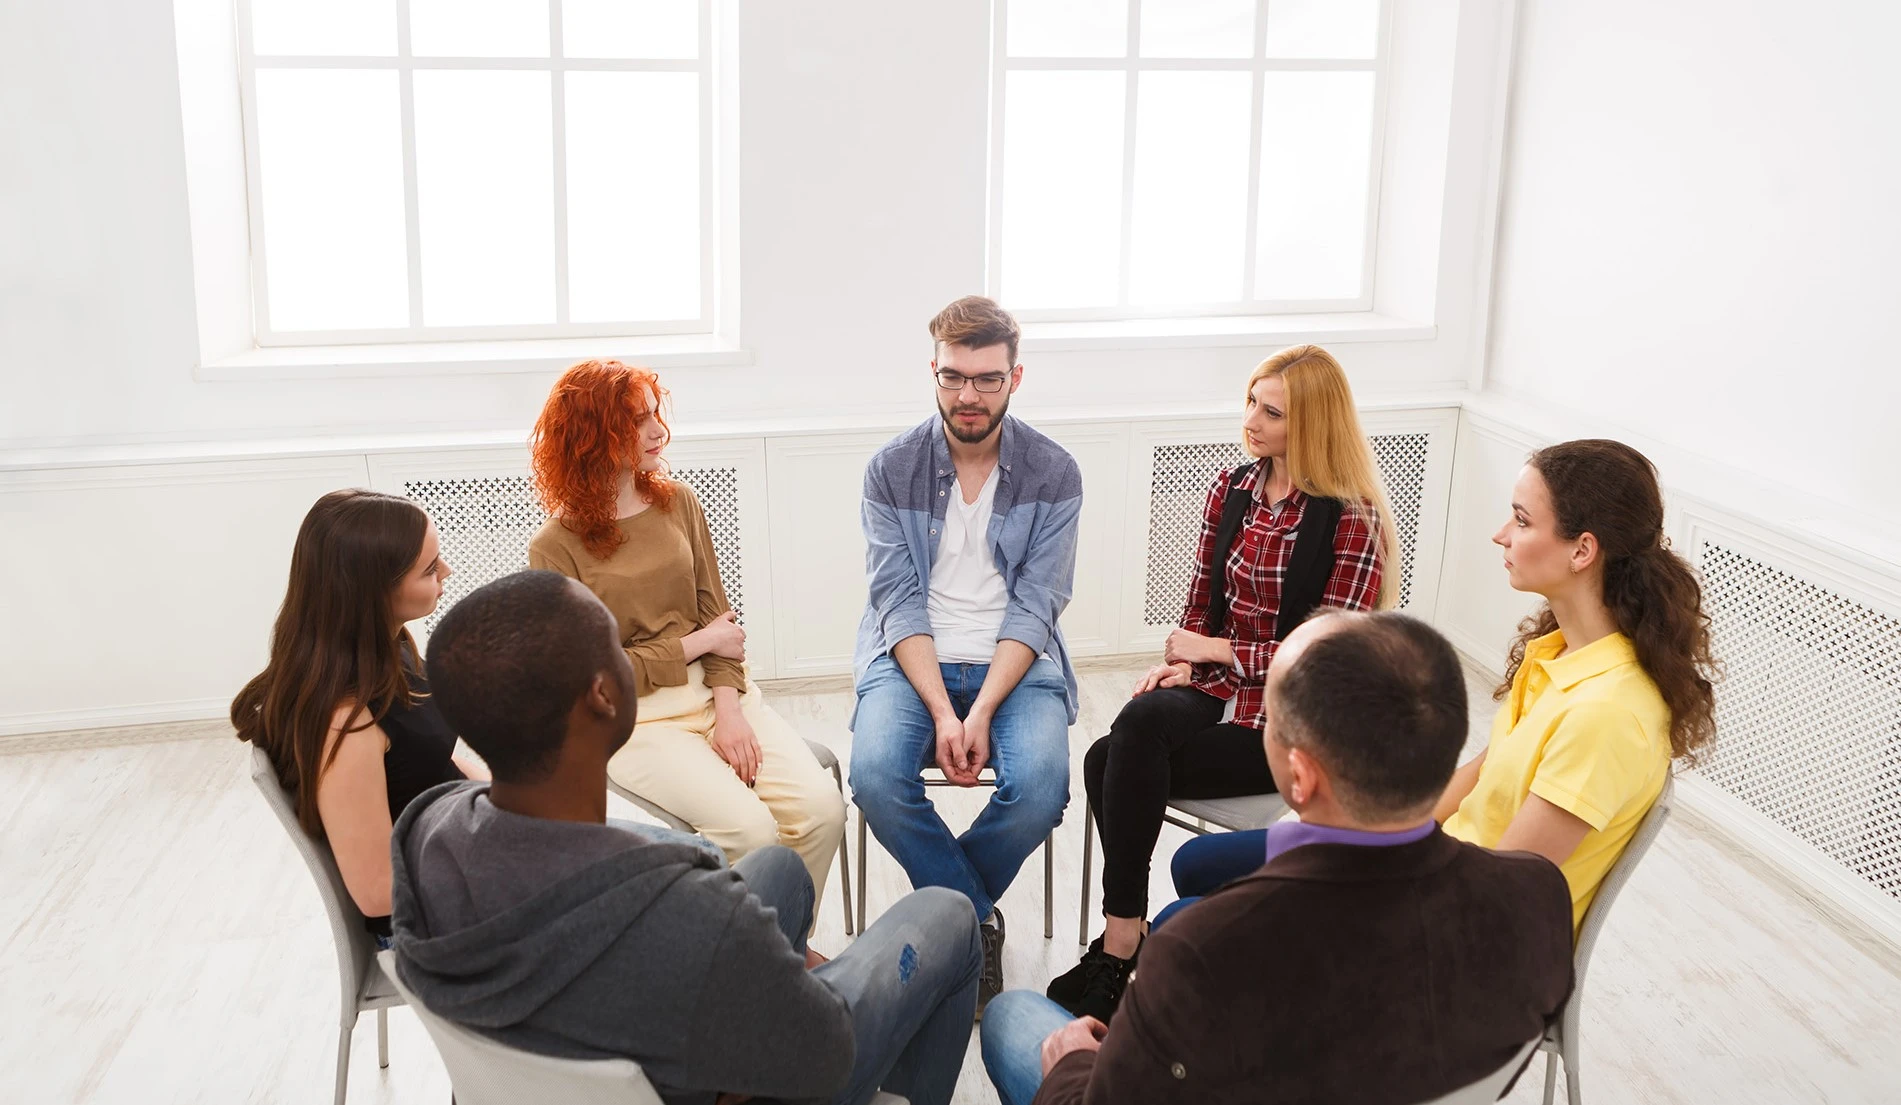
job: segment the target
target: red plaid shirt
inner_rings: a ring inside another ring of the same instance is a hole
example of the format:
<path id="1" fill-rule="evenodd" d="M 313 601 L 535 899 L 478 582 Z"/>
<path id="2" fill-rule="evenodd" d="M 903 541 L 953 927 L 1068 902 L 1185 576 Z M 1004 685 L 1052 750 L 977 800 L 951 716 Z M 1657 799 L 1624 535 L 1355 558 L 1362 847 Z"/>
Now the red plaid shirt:
<path id="1" fill-rule="evenodd" d="M 1282 584 L 1308 496 L 1296 489 L 1277 504 L 1267 505 L 1251 494 L 1247 512 L 1225 563 L 1229 614 L 1221 635 L 1231 639 L 1235 665 L 1194 664 L 1192 686 L 1216 697 L 1235 700 L 1233 723 L 1259 729 L 1263 726 L 1265 677 L 1278 645 L 1274 637 Z M 1346 502 L 1334 536 L 1333 569 L 1324 590 L 1320 605 L 1359 610 L 1373 609 L 1380 595 L 1382 572 L 1377 513 L 1367 504 Z M 1195 566 L 1180 626 L 1199 635 L 1216 636 L 1209 627 L 1210 575 L 1218 526 L 1233 470 L 1222 471 L 1207 495 Z M 1254 492 L 1263 469 L 1257 464 L 1242 486 Z"/>

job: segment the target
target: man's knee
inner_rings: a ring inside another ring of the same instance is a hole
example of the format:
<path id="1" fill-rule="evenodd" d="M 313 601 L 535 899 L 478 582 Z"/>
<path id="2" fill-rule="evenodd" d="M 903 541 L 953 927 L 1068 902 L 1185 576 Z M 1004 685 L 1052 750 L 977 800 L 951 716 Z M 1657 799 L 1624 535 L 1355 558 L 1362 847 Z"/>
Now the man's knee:
<path id="1" fill-rule="evenodd" d="M 983 955 L 973 903 L 963 893 L 943 887 L 925 887 L 909 893 L 902 902 L 930 945 L 953 951 L 961 946 L 980 964 Z"/>

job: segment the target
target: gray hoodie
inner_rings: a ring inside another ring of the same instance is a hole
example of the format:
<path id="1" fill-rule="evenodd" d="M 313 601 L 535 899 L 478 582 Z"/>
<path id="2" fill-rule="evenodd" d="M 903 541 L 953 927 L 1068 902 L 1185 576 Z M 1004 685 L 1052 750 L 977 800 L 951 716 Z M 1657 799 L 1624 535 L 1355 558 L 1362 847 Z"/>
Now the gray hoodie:
<path id="1" fill-rule="evenodd" d="M 407 807 L 393 828 L 392 942 L 403 981 L 430 1010 L 520 1049 L 560 1057 L 634 1059 L 669 1105 L 709 1105 L 720 1091 L 793 1101 L 824 1101 L 843 1089 L 855 1058 L 852 1023 L 845 1000 L 810 973 L 775 924 L 775 914 L 708 853 L 691 845 L 658 842 L 614 826 L 554 821 L 510 813 L 489 802 L 487 783 L 457 782 L 427 790 Z"/>

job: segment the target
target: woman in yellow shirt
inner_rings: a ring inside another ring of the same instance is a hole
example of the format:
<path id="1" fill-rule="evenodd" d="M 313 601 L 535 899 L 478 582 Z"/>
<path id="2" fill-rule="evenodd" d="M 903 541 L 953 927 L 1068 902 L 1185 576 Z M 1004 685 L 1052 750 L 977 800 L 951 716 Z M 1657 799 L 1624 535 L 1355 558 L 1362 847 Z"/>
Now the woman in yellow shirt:
<path id="1" fill-rule="evenodd" d="M 1434 812 L 1447 834 L 1488 848 L 1536 852 L 1560 866 L 1571 888 L 1575 931 L 1601 882 L 1662 790 L 1673 758 L 1690 758 L 1714 736 L 1713 663 L 1699 583 L 1687 564 L 1669 549 L 1662 532 L 1663 507 L 1653 465 L 1641 453 L 1619 442 L 1594 439 L 1562 443 L 1534 452 L 1514 486 L 1511 518 L 1495 536 L 1512 587 L 1543 596 L 1546 604 L 1522 624 L 1496 697 L 1502 701 L 1488 749 L 1457 772 Z"/>
<path id="2" fill-rule="evenodd" d="M 1502 547 L 1510 585 L 1543 596 L 1546 605 L 1522 624 L 1496 697 L 1502 700 L 1488 749 L 1457 771 L 1433 813 L 1448 835 L 1492 849 L 1536 852 L 1561 867 L 1571 890 L 1575 933 L 1600 883 L 1663 788 L 1673 758 L 1690 758 L 1715 735 L 1709 632 L 1696 576 L 1664 542 L 1662 498 L 1650 460 L 1621 442 L 1592 439 L 1557 444 L 1533 453 L 1514 486 L 1511 518 L 1492 539 Z M 1199 836 L 1177 849 L 1172 866 L 1177 892 L 1188 900 L 1259 867 L 1264 832 Z"/>

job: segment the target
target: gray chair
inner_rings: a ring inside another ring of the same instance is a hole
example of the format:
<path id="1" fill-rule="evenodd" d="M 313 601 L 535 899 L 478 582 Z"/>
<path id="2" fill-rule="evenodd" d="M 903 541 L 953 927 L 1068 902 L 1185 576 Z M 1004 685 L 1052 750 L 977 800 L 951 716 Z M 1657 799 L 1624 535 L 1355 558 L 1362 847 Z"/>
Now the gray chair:
<path id="1" fill-rule="evenodd" d="M 1278 793 L 1268 793 L 1221 799 L 1170 799 L 1164 813 L 1165 822 L 1200 836 L 1208 833 L 1211 824 L 1224 831 L 1235 831 L 1264 828 L 1285 814 L 1287 806 Z M 1090 902 L 1093 852 L 1093 808 L 1086 800 L 1083 827 L 1084 844 L 1081 880 L 1078 939 L 1079 946 L 1089 943 Z M 1194 824 L 1174 816 L 1171 810 L 1196 819 Z"/>
<path id="2" fill-rule="evenodd" d="M 1569 1105 L 1582 1105 L 1579 1077 L 1579 1029 L 1582 995 L 1592 952 L 1612 906 L 1640 860 L 1648 852 L 1672 811 L 1674 799 L 1674 778 L 1669 779 L 1623 851 L 1602 880 L 1581 925 L 1576 945 L 1573 990 L 1555 1022 L 1549 1026 L 1539 1048 L 1547 1054 L 1543 1103 L 1550 1105 L 1554 1101 L 1558 1065 L 1562 1061 Z"/>
<path id="3" fill-rule="evenodd" d="M 364 926 L 364 919 L 347 890 L 330 848 L 305 832 L 298 821 L 293 800 L 281 785 L 268 755 L 262 748 L 252 745 L 250 776 L 287 832 L 314 879 L 328 918 L 337 956 L 340 980 L 340 1026 L 334 1096 L 336 1105 L 346 1101 L 349 1056 L 353 1031 L 360 1012 L 376 1010 L 379 1067 L 388 1067 L 387 1009 L 406 1000 L 376 963 L 376 942 Z"/>
<path id="4" fill-rule="evenodd" d="M 1493 1105 L 1504 1093 L 1513 1080 L 1528 1064 L 1532 1053 L 1540 1044 L 1540 1040 L 1533 1039 L 1522 1046 L 1512 1059 L 1492 1073 L 1472 1084 L 1421 1104 L 1426 1105 Z"/>
<path id="5" fill-rule="evenodd" d="M 638 1064 L 629 1059 L 576 1060 L 551 1057 L 516 1049 L 433 1013 L 402 983 L 393 951 L 383 951 L 378 957 L 382 969 L 424 1026 L 435 1045 L 449 1075 L 456 1105 L 520 1105 L 524 1102 L 559 1102 L 563 1105 L 662 1105 L 662 1101 Z M 909 1105 L 905 1098 L 880 1092 L 871 1105 Z"/>
<path id="6" fill-rule="evenodd" d="M 866 890 L 868 859 L 867 825 L 862 809 L 858 813 L 858 839 L 860 851 L 858 919 L 858 930 L 863 931 L 866 920 Z M 1044 843 L 1045 891 L 1045 918 L 1044 933 L 1046 940 L 1053 935 L 1053 861 L 1054 829 Z M 957 785 L 944 777 L 940 768 L 926 767 L 923 779 L 925 787 L 948 787 Z M 979 774 L 977 785 L 995 788 L 998 784 L 994 768 L 986 767 Z"/>
<path id="7" fill-rule="evenodd" d="M 690 823 L 651 801 L 619 785 L 609 776 L 608 786 L 615 793 L 675 830 L 690 833 L 697 831 Z M 840 835 L 839 858 L 844 914 L 844 928 L 847 935 L 854 935 L 849 853 L 845 835 Z M 843 788 L 841 767 L 835 754 L 828 746 L 808 739 L 806 744 L 821 766 L 832 773 L 842 796 Z M 859 927 L 862 928 L 862 907 L 859 913 Z"/>

